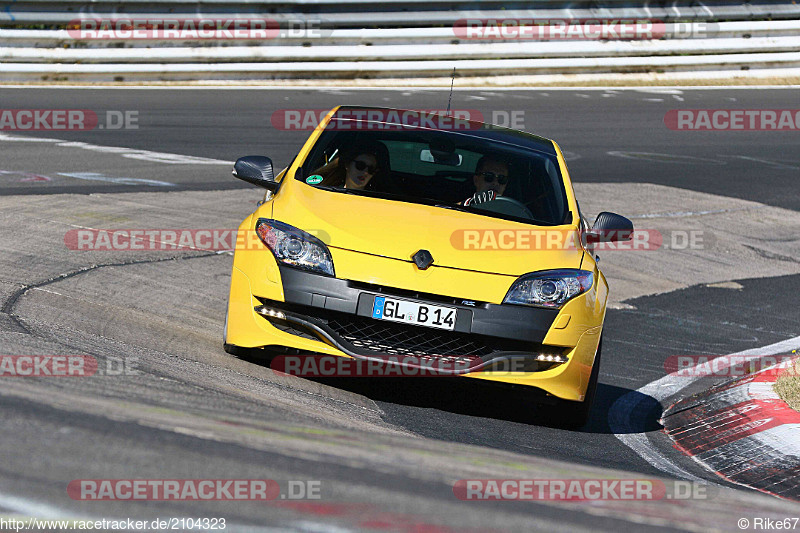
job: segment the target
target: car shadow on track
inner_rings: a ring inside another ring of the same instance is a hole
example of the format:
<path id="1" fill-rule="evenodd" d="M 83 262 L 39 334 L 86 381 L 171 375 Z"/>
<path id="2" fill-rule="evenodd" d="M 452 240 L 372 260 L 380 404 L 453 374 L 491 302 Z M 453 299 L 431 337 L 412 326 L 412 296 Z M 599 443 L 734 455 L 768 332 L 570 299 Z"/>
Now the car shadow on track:
<path id="1" fill-rule="evenodd" d="M 383 402 L 421 409 L 434 409 L 459 415 L 494 419 L 526 424 L 558 428 L 562 427 L 559 418 L 558 406 L 552 397 L 547 397 L 523 387 L 512 388 L 504 384 L 463 377 L 343 377 L 330 378 L 314 377 L 305 379 L 367 397 L 376 402 Z M 598 386 L 589 422 L 578 431 L 607 434 L 638 433 L 658 430 L 662 428 L 658 421 L 662 413 L 661 405 L 653 398 L 629 389 L 601 383 Z M 270 366 L 272 358 L 256 352 L 237 355 L 242 359 L 265 366 Z"/>
<path id="2" fill-rule="evenodd" d="M 663 427 L 659 421 L 663 412 L 663 406 L 652 397 L 638 391 L 606 384 L 599 382 L 589 423 L 583 427 L 582 431 L 591 433 L 620 434 L 643 433 L 661 430 Z"/>
<path id="3" fill-rule="evenodd" d="M 369 398 L 375 401 L 426 409 L 435 409 L 465 416 L 495 419 L 518 423 L 556 428 L 563 428 L 557 405 L 552 405 L 552 400 L 531 394 L 527 391 L 495 386 L 477 380 L 462 378 L 341 378 L 327 379 L 313 378 L 316 382 L 352 392 Z M 635 391 L 600 383 L 598 387 L 589 422 L 578 430 L 582 432 L 606 434 L 635 433 L 659 430 L 663 428 L 658 421 L 662 412 L 660 404 L 652 398 Z M 624 421 L 612 424 L 609 420 L 610 409 L 622 397 L 636 405 L 635 412 L 623 417 Z"/>

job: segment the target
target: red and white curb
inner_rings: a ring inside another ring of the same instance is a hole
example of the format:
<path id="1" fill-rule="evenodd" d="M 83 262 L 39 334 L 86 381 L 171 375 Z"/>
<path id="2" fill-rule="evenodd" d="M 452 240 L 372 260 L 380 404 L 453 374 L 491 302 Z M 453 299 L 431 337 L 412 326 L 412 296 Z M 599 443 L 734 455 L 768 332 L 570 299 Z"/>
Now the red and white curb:
<path id="1" fill-rule="evenodd" d="M 686 370 L 686 375 L 671 373 L 626 394 L 616 400 L 608 411 L 608 424 L 617 439 L 647 462 L 653 467 L 678 478 L 701 482 L 706 480 L 693 474 L 675 461 L 672 456 L 651 441 L 648 434 L 662 427 L 653 427 L 653 413 L 657 411 L 659 418 L 663 412 L 662 405 L 669 399 L 679 394 L 684 389 L 701 378 L 703 374 L 697 366 Z M 767 356 L 790 353 L 800 348 L 800 335 L 765 346 L 754 348 L 723 356 L 714 359 L 714 368 L 720 371 L 745 362 L 759 360 Z"/>
<path id="2" fill-rule="evenodd" d="M 677 402 L 665 411 L 661 421 L 665 432 L 675 443 L 676 448 L 727 480 L 771 494 L 792 499 L 800 499 L 800 413 L 789 407 L 773 389 L 774 383 L 794 363 L 792 359 L 751 375 L 728 382 Z"/>

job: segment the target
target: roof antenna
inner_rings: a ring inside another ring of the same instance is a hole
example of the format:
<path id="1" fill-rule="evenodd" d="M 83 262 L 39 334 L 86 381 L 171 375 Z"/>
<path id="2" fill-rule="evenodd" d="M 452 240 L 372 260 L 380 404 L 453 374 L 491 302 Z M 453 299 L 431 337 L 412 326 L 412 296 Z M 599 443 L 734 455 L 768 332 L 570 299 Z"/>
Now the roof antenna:
<path id="1" fill-rule="evenodd" d="M 451 76 L 451 85 L 450 92 L 448 100 L 447 110 L 446 114 L 449 115 L 450 113 L 450 109 L 453 90 L 453 86 L 456 69 L 456 67 L 454 67 L 453 72 Z"/>

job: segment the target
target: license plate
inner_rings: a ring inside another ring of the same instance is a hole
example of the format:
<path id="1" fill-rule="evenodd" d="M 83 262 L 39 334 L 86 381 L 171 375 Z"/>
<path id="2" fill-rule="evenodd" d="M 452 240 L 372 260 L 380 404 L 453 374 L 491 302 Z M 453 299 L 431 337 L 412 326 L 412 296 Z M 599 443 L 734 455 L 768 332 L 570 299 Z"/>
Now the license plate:
<path id="1" fill-rule="evenodd" d="M 382 297 L 375 297 L 372 313 L 372 318 L 449 330 L 454 331 L 457 309 L 419 303 L 413 301 Z"/>

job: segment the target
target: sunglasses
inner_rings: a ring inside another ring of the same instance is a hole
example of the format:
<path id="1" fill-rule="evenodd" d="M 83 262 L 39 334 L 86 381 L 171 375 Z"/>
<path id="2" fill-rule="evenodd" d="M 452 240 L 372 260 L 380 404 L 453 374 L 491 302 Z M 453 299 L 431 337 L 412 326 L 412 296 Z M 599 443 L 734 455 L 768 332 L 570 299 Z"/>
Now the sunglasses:
<path id="1" fill-rule="evenodd" d="M 353 161 L 355 168 L 359 171 L 363 171 L 366 169 L 367 172 L 372 175 L 377 171 L 377 166 L 370 166 L 366 163 L 362 161 L 358 160 Z"/>
<path id="2" fill-rule="evenodd" d="M 501 174 L 496 174 L 492 172 L 482 172 L 477 174 L 484 179 L 486 183 L 492 183 L 496 179 L 500 185 L 505 185 L 508 181 L 508 176 Z"/>

